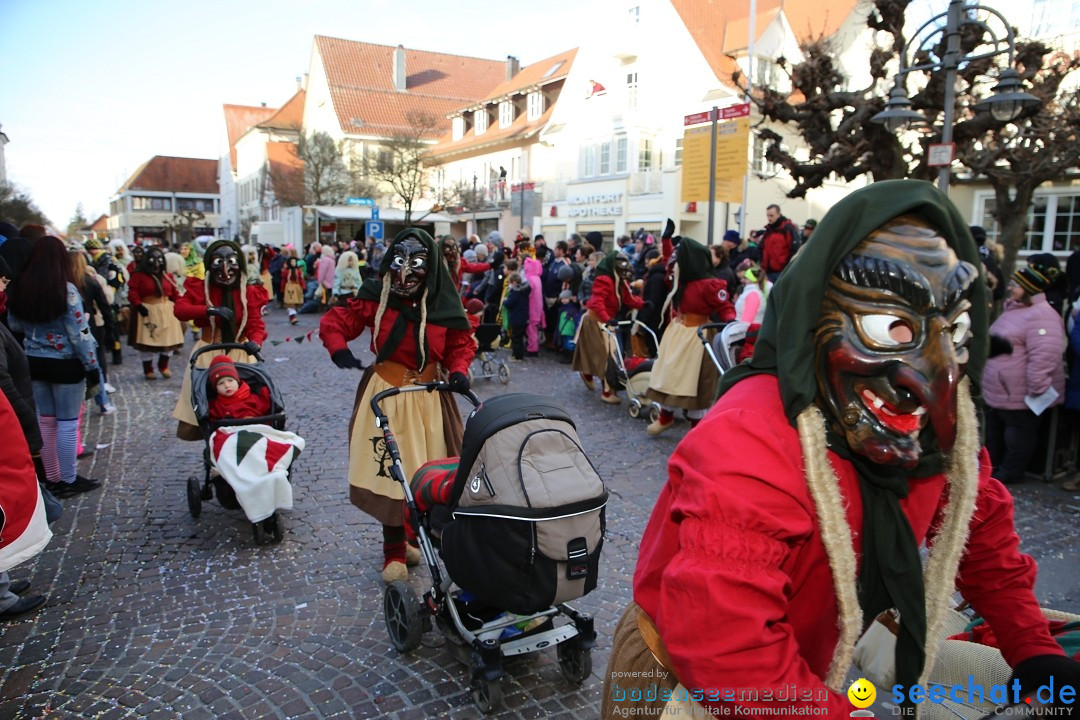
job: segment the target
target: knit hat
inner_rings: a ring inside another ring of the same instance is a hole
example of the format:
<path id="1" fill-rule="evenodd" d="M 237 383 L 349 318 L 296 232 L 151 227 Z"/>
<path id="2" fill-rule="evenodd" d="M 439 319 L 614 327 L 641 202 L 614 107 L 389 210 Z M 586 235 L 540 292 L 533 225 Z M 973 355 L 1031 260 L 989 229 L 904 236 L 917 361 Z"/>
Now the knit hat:
<path id="1" fill-rule="evenodd" d="M 482 312 L 485 308 L 484 302 L 478 298 L 471 298 L 466 302 L 465 307 L 467 313 L 471 315 Z"/>
<path id="2" fill-rule="evenodd" d="M 1040 265 L 1034 265 L 1016 270 L 1010 278 L 1014 281 L 1030 295 L 1042 293 L 1051 285 L 1060 273 L 1057 269 Z"/>
<path id="3" fill-rule="evenodd" d="M 492 231 L 488 236 L 487 241 L 496 244 L 502 244 L 502 239 L 501 234 L 497 231 Z"/>
<path id="4" fill-rule="evenodd" d="M 808 219 L 804 224 L 804 228 L 816 229 L 818 222 L 816 219 Z"/>
<path id="5" fill-rule="evenodd" d="M 475 251 L 471 249 L 464 251 L 463 255 L 464 259 L 468 262 L 476 262 L 477 259 L 477 255 Z"/>
<path id="6" fill-rule="evenodd" d="M 731 242 L 736 244 L 740 243 L 741 239 L 738 230 L 726 230 L 723 236 L 722 241 Z"/>
<path id="7" fill-rule="evenodd" d="M 13 273 L 10 267 L 3 257 L 0 257 L 0 278 L 5 278 L 9 280 L 13 279 Z"/>
<path id="8" fill-rule="evenodd" d="M 486 259 L 488 255 L 488 250 L 485 244 L 478 244 L 472 249 L 478 261 L 482 261 Z"/>
<path id="9" fill-rule="evenodd" d="M 570 300 L 572 297 L 572 292 L 569 290 L 562 290 L 559 295 L 559 300 Z"/>
<path id="10" fill-rule="evenodd" d="M 219 380 L 226 377 L 231 377 L 239 382 L 240 380 L 238 372 L 231 358 L 226 355 L 220 355 L 213 358 L 209 367 L 209 380 L 212 385 L 216 385 Z"/>
<path id="11" fill-rule="evenodd" d="M 99 239 L 94 238 L 87 240 L 84 244 L 84 249 L 88 251 L 95 250 L 102 250 L 103 246 Z"/>
<path id="12" fill-rule="evenodd" d="M 593 246 L 594 250 L 601 250 L 603 243 L 603 235 L 598 231 L 590 231 L 585 234 L 585 240 Z"/>

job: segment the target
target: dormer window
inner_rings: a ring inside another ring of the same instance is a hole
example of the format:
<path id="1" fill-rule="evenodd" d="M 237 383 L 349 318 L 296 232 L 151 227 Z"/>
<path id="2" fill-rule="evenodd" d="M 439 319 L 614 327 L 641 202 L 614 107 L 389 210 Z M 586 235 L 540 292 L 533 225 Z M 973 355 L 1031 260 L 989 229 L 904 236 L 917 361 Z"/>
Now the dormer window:
<path id="1" fill-rule="evenodd" d="M 527 120 L 532 121 L 539 119 L 544 112 L 544 97 L 541 91 L 533 91 L 528 94 L 527 101 Z"/>
<path id="2" fill-rule="evenodd" d="M 514 119 L 513 103 L 507 99 L 499 103 L 499 124 L 500 128 L 505 128 L 510 126 Z"/>
<path id="3" fill-rule="evenodd" d="M 488 120 L 486 109 L 482 108 L 481 109 L 474 111 L 474 124 L 475 134 L 478 135 L 484 134 L 487 130 Z"/>
<path id="4" fill-rule="evenodd" d="M 465 119 L 461 116 L 457 116 L 452 119 L 452 139 L 455 141 L 461 140 L 465 133 Z"/>

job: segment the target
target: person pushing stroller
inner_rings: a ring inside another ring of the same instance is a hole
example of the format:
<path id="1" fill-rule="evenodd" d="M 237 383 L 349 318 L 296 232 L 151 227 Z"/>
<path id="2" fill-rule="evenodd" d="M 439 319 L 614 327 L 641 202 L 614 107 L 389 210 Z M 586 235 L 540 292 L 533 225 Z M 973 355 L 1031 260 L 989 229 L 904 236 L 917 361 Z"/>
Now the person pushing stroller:
<path id="1" fill-rule="evenodd" d="M 385 389 L 435 380 L 444 369 L 453 390 L 464 391 L 470 387 L 467 372 L 478 346 L 448 267 L 440 259 L 440 248 L 427 232 L 413 227 L 399 233 L 384 253 L 377 277 L 366 279 L 355 298 L 325 313 L 320 323 L 320 336 L 335 365 L 342 369 L 355 368 L 365 370 L 357 391 L 349 432 L 349 467 L 350 501 L 383 525 L 383 580 L 388 583 L 407 579 L 406 559 L 411 564 L 419 563 L 419 552 L 413 549 L 408 557 L 404 527 L 403 490 L 387 471 L 391 460 L 385 443 L 373 426 L 369 400 Z M 406 393 L 387 400 L 384 410 L 404 431 L 400 448 L 406 477 L 427 460 L 459 454 L 463 427 L 452 398 L 444 393 Z M 367 328 L 371 331 L 371 348 L 376 354 L 376 362 L 366 369 L 347 346 Z"/>

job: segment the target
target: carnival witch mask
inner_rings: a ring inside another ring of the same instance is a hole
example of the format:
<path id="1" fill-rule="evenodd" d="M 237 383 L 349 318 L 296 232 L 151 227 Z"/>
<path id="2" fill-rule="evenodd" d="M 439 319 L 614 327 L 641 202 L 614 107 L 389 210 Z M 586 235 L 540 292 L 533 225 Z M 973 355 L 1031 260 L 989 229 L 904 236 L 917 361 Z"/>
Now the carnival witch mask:
<path id="1" fill-rule="evenodd" d="M 913 468 L 927 450 L 951 451 L 956 436 L 957 414 L 957 387 L 965 371 L 971 334 L 970 293 L 979 276 L 975 266 L 959 260 L 938 231 L 918 217 L 906 214 L 889 221 L 856 246 L 836 267 L 825 291 L 821 319 L 814 332 L 818 401 L 833 434 L 843 438 L 851 451 L 879 464 Z"/>
<path id="2" fill-rule="evenodd" d="M 241 275 L 240 260 L 235 248 L 227 244 L 222 244 L 213 249 L 208 258 L 209 273 L 211 281 L 217 286 L 225 288 L 234 288 L 239 285 Z"/>
<path id="3" fill-rule="evenodd" d="M 419 296 L 425 285 L 428 272 L 428 250 L 423 243 L 413 237 L 407 237 L 401 241 L 394 244 L 390 251 L 391 255 L 389 266 L 391 287 L 389 292 L 401 298 L 414 299 Z"/>
<path id="4" fill-rule="evenodd" d="M 629 259 L 624 256 L 621 252 L 614 262 L 614 270 L 617 281 L 629 283 L 633 280 L 633 271 Z"/>
<path id="5" fill-rule="evenodd" d="M 161 276 L 165 270 L 166 263 L 164 254 L 160 248 L 154 247 L 145 252 L 144 259 L 144 263 L 150 275 Z"/>
<path id="6" fill-rule="evenodd" d="M 456 241 L 451 238 L 446 238 L 441 244 L 442 253 L 448 267 L 452 270 L 456 270 L 459 262 L 459 257 L 460 249 Z"/>

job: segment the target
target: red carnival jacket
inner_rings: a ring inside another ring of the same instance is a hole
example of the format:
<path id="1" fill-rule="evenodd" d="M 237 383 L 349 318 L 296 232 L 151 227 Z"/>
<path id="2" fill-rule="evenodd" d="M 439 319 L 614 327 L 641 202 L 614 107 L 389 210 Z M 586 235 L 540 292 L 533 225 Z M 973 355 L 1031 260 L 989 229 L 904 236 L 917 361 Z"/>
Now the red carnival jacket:
<path id="1" fill-rule="evenodd" d="M 633 295 L 629 287 L 623 284 L 618 295 L 616 291 L 614 279 L 608 275 L 598 275 L 593 283 L 592 294 L 586 304 L 586 308 L 595 312 L 603 323 L 607 323 L 614 319 L 622 307 L 634 309 L 641 309 L 644 304 L 643 298 Z"/>
<path id="2" fill-rule="evenodd" d="M 800 694 L 808 691 L 832 718 L 852 709 L 846 697 L 829 691 L 823 684 L 838 638 L 838 610 L 828 558 L 821 540 L 815 506 L 806 483 L 799 434 L 785 416 L 776 378 L 766 374 L 744 379 L 726 393 L 676 449 L 668 465 L 669 478 L 658 499 L 640 545 L 633 598 L 656 624 L 682 684 L 688 688 L 797 688 Z M 1038 654 L 1064 654 L 1051 636 L 1032 589 L 1037 575 L 1034 560 L 1019 551 L 1010 493 L 991 474 L 986 450 L 980 452 L 979 491 L 964 556 L 958 569 L 957 588 L 993 628 L 1006 662 L 1011 666 Z M 917 540 L 931 542 L 943 516 L 945 476 L 912 479 L 908 496 L 900 502 Z M 861 553 L 862 502 L 857 475 L 852 464 L 829 451 L 828 458 L 840 483 L 857 558 Z M 722 632 L 703 633 L 703 628 L 722 627 Z"/>
<path id="3" fill-rule="evenodd" d="M 348 342 L 358 337 L 366 329 L 373 329 L 378 303 L 372 300 L 350 299 L 345 307 L 334 307 L 324 314 L 320 322 L 319 334 L 324 345 L 331 355 L 340 350 L 348 349 Z M 458 330 L 428 323 L 425 333 L 429 353 L 428 362 L 437 361 L 450 373 L 458 372 L 466 374 L 476 351 L 477 344 L 471 330 Z M 399 345 L 388 359 L 417 371 L 416 344 L 413 325 L 411 322 Z M 387 307 L 381 320 L 378 339 L 379 344 L 386 342 L 398 314 L 396 310 Z M 373 341 L 370 346 L 372 352 L 376 352 L 376 345 Z"/>
<path id="4" fill-rule="evenodd" d="M 261 309 L 268 303 L 269 297 L 264 287 L 260 285 L 248 285 L 232 290 L 232 303 L 236 318 L 237 327 L 244 324 L 243 337 L 260 345 L 264 345 L 267 335 Z M 173 314 L 183 322 L 192 321 L 198 328 L 210 328 L 210 319 L 207 313 L 208 304 L 205 295 L 204 281 L 196 278 L 187 278 L 184 285 L 186 293 L 177 299 Z M 221 306 L 223 297 L 223 290 L 215 285 L 210 285 L 210 306 Z M 244 307 L 241 301 L 241 292 L 245 292 L 247 301 L 247 317 L 244 323 Z"/>
<path id="5" fill-rule="evenodd" d="M 152 276 L 144 272 L 137 271 L 131 274 L 128 285 L 129 303 L 134 306 L 141 305 L 144 299 L 160 297 L 157 283 Z M 178 292 L 173 277 L 166 272 L 162 277 L 161 285 L 165 296 L 176 303 Z"/>

